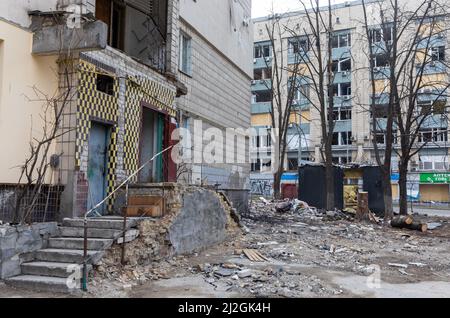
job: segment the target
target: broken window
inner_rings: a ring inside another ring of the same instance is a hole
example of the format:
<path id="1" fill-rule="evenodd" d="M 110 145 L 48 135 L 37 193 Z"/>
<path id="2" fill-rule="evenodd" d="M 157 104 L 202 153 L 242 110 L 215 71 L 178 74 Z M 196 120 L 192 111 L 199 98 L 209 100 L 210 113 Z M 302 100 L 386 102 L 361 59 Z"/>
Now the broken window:
<path id="1" fill-rule="evenodd" d="M 106 94 L 113 96 L 114 94 L 114 78 L 110 76 L 101 74 L 97 74 L 96 84 L 97 90 Z"/>
<path id="2" fill-rule="evenodd" d="M 254 51 L 254 56 L 255 58 L 270 57 L 271 55 L 270 45 L 268 44 L 263 44 L 265 45 L 260 44 L 256 44 L 255 47 Z"/>
<path id="3" fill-rule="evenodd" d="M 435 47 L 431 48 L 431 57 L 432 61 L 445 61 L 445 47 L 443 46 L 439 46 L 441 47 Z"/>
<path id="4" fill-rule="evenodd" d="M 350 120 L 352 119 L 352 115 L 351 108 L 349 107 L 344 107 L 336 109 L 333 112 L 333 119 L 337 121 Z"/>
<path id="5" fill-rule="evenodd" d="M 271 102 L 272 98 L 271 97 L 271 92 L 269 91 L 262 91 L 260 92 L 256 92 L 256 102 L 258 103 L 267 102 Z"/>
<path id="6" fill-rule="evenodd" d="M 376 55 L 373 59 L 373 63 L 374 67 L 388 67 L 389 65 L 389 55 L 385 53 L 384 54 L 380 54 Z"/>
<path id="7" fill-rule="evenodd" d="M 339 48 L 350 47 L 351 45 L 351 36 L 350 32 L 345 34 L 333 35 L 331 38 L 331 42 L 332 48 Z"/>
<path id="8" fill-rule="evenodd" d="M 303 36 L 297 38 L 289 39 L 289 54 L 297 54 L 304 53 L 308 52 L 310 47 L 309 40 L 307 36 Z"/>
<path id="9" fill-rule="evenodd" d="M 337 72 L 344 72 L 351 71 L 351 59 L 349 58 L 344 58 L 346 59 L 334 60 L 332 63 L 332 70 L 334 73 Z"/>
<path id="10" fill-rule="evenodd" d="M 335 146 L 351 145 L 352 143 L 351 138 L 352 140 L 352 133 L 351 131 L 348 131 L 344 132 L 339 132 L 333 133 L 333 136 L 332 145 Z"/>
<path id="11" fill-rule="evenodd" d="M 125 0 L 121 1 L 101 0 L 96 0 L 96 18 L 102 21 L 108 25 L 108 44 L 117 49 L 121 50 L 144 63 L 161 71 L 165 69 L 165 46 L 167 27 L 167 0 L 148 0 L 144 1 L 140 0 Z"/>
<path id="12" fill-rule="evenodd" d="M 419 133 L 419 142 L 427 143 L 430 142 L 447 142 L 448 140 L 448 133 L 446 128 L 429 128 L 425 129 L 421 129 Z"/>
<path id="13" fill-rule="evenodd" d="M 391 42 L 393 38 L 393 30 L 392 26 L 387 26 L 383 28 L 373 29 L 370 33 L 370 42 L 374 43 L 378 43 L 383 41 L 386 42 Z"/>

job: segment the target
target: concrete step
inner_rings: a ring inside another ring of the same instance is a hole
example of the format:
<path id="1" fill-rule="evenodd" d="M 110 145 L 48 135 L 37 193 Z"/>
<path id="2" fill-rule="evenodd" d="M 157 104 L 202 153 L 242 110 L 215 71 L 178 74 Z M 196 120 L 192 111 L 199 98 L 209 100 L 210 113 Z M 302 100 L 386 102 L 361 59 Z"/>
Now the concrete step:
<path id="1" fill-rule="evenodd" d="M 68 263 L 48 262 L 43 262 L 37 261 L 35 262 L 25 263 L 21 265 L 22 274 L 25 275 L 48 276 L 55 277 L 66 278 L 72 275 L 81 275 L 83 270 L 83 265 L 79 264 Z M 92 269 L 92 264 L 87 266 L 88 274 Z"/>
<path id="2" fill-rule="evenodd" d="M 146 217 L 162 217 L 163 215 L 163 211 L 161 206 L 153 205 L 146 205 L 140 206 L 130 205 L 124 208 L 124 213 L 126 213 L 128 217 L 129 216 Z"/>
<path id="3" fill-rule="evenodd" d="M 117 239 L 121 235 L 122 231 L 120 230 L 108 229 L 88 228 L 88 238 L 114 239 Z M 59 236 L 64 237 L 73 237 L 84 238 L 84 227 L 59 227 Z"/>
<path id="4" fill-rule="evenodd" d="M 164 198 L 160 196 L 152 195 L 131 195 L 128 200 L 128 204 L 131 206 L 139 206 L 154 205 L 161 206 L 161 208 L 164 201 Z"/>
<path id="5" fill-rule="evenodd" d="M 43 249 L 36 252 L 35 259 L 38 261 L 53 262 L 70 263 L 74 263 L 79 264 L 83 263 L 84 258 L 83 256 L 84 250 L 64 249 L 52 249 Z M 90 257 L 88 261 L 89 264 L 96 264 L 100 260 L 103 255 L 104 251 L 88 251 L 88 256 Z"/>
<path id="6" fill-rule="evenodd" d="M 74 291 L 79 289 L 79 279 L 74 280 L 69 278 L 54 277 L 31 275 L 22 275 L 4 280 L 9 285 L 14 287 L 30 289 L 37 291 L 55 292 L 66 293 Z"/>
<path id="7" fill-rule="evenodd" d="M 84 250 L 84 238 L 61 237 L 59 238 L 49 238 L 49 248 L 62 249 L 69 249 Z M 104 250 L 110 247 L 114 243 L 113 239 L 88 238 L 88 242 L 87 246 L 88 250 Z"/>
<path id="8" fill-rule="evenodd" d="M 119 219 L 97 218 L 88 218 L 88 228 L 108 229 L 123 230 L 123 219 Z M 80 218 L 67 218 L 63 220 L 63 226 L 68 227 L 84 227 L 84 219 Z M 138 220 L 131 219 L 127 219 L 126 226 L 127 224 L 127 229 L 136 225 Z"/>

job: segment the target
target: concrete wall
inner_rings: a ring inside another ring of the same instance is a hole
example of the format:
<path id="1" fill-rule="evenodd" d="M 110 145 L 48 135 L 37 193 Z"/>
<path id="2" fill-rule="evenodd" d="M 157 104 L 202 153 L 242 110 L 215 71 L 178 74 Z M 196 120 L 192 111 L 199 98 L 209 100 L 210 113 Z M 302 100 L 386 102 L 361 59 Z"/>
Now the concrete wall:
<path id="1" fill-rule="evenodd" d="M 226 237 L 226 229 L 228 221 L 227 212 L 216 194 L 212 191 L 197 188 L 195 191 L 183 193 L 182 207 L 181 210 L 174 220 L 168 231 L 168 236 L 173 248 L 175 254 L 185 254 L 200 250 L 224 241 Z"/>
<path id="2" fill-rule="evenodd" d="M 13 24 L 0 19 L 0 145 L 9 155 L 0 155 L 0 183 L 18 183 L 20 170 L 16 167 L 23 163 L 29 151 L 29 143 L 32 136 L 38 138 L 42 135 L 43 124 L 40 117 L 43 113 L 45 95 L 50 98 L 56 95 L 58 87 L 58 81 L 56 57 L 37 57 L 31 55 L 32 33 Z M 0 5 L 0 12 L 4 12 L 1 7 L 5 3 L 2 1 Z M 37 94 L 33 87 L 42 92 Z M 50 154 L 55 153 L 52 148 Z"/>
<path id="3" fill-rule="evenodd" d="M 250 61 L 252 60 L 252 39 L 253 37 L 251 25 L 244 25 L 244 21 L 249 21 L 251 14 L 251 0 L 236 1 L 230 0 L 214 0 L 202 1 L 180 0 L 180 16 L 215 47 L 224 54 L 242 70 L 251 77 L 252 73 L 252 66 Z"/>
<path id="4" fill-rule="evenodd" d="M 250 77 L 243 72 L 222 53 L 213 46 L 198 32 L 181 19 L 180 29 L 190 37 L 192 42 L 192 73 L 191 77 L 178 71 L 180 80 L 188 87 L 188 94 L 177 99 L 177 106 L 189 120 L 187 124 L 194 138 L 200 138 L 204 131 L 209 128 L 214 127 L 224 132 L 226 128 L 241 128 L 246 129 L 250 127 Z M 201 163 L 197 161 L 191 168 L 191 174 L 190 183 L 198 183 L 206 178 L 208 184 L 220 183 L 223 187 L 230 187 L 230 177 L 237 172 L 243 180 L 249 177 L 249 164 L 209 164 L 205 162 Z M 194 129 L 194 120 L 200 120 L 204 123 L 200 129 Z M 193 156 L 201 157 L 200 147 L 193 150 Z M 245 180 L 238 185 L 239 189 L 245 187 Z M 241 143 L 237 147 L 246 148 L 245 143 Z M 204 145 L 208 144 L 209 140 L 205 140 Z"/>
<path id="5" fill-rule="evenodd" d="M 26 259 L 28 254 L 43 248 L 47 243 L 48 238 L 56 234 L 57 230 L 57 223 L 41 223 L 28 226 L 20 226 L 14 227 L 5 225 L 0 227 L 0 279 L 3 279 L 15 276 L 21 274 L 20 265 Z"/>

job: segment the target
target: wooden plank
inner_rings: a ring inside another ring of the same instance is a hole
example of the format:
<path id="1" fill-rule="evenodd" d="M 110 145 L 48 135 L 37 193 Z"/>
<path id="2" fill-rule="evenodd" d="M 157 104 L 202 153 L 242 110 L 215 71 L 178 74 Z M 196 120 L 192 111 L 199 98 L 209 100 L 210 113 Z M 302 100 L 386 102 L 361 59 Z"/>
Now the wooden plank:
<path id="1" fill-rule="evenodd" d="M 164 198 L 160 196 L 148 195 L 139 195 L 135 196 L 130 196 L 128 200 L 128 204 L 131 206 L 136 206 L 155 205 L 162 206 L 164 202 Z"/>
<path id="2" fill-rule="evenodd" d="M 127 215 L 127 216 L 132 217 L 159 217 L 163 216 L 162 210 L 161 207 L 157 206 L 129 206 L 125 208 L 124 208 Z"/>

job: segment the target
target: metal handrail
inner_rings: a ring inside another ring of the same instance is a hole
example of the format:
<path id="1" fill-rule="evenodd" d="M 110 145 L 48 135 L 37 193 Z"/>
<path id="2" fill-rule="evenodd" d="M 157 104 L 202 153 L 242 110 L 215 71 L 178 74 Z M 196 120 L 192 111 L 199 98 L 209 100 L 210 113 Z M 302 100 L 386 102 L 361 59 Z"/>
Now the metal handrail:
<path id="1" fill-rule="evenodd" d="M 149 160 L 142 165 L 134 172 L 128 177 L 118 186 L 100 202 L 89 210 L 84 214 L 84 235 L 83 258 L 83 269 L 82 290 L 87 292 L 87 264 L 90 258 L 87 254 L 88 246 L 88 238 L 87 231 L 88 217 L 91 213 L 97 209 L 105 203 L 119 190 L 126 185 L 126 205 L 128 205 L 128 190 L 129 182 L 145 167 L 152 162 L 157 158 L 165 153 L 174 147 L 176 145 L 172 145 L 155 155 Z M 125 261 L 125 245 L 126 223 L 126 212 L 124 212 L 123 227 L 123 231 L 122 235 L 123 239 L 122 246 L 122 254 L 121 259 L 123 265 Z"/>

